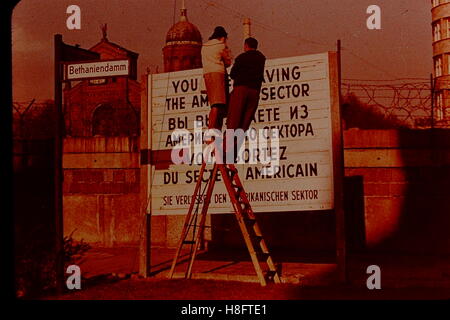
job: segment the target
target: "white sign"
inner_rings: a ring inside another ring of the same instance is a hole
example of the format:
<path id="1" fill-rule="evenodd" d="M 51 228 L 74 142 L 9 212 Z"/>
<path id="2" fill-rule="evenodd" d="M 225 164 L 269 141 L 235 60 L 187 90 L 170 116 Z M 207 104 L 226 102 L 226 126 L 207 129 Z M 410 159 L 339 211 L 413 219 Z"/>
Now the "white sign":
<path id="1" fill-rule="evenodd" d="M 99 61 L 95 62 L 75 63 L 65 64 L 65 80 L 74 80 L 91 78 L 95 78 L 117 76 L 123 76 L 129 74 L 129 60 L 111 60 L 107 61 Z"/>
<path id="2" fill-rule="evenodd" d="M 251 126 L 257 129 L 279 129 L 279 166 L 274 175 L 266 176 L 261 174 L 262 164 L 238 164 L 237 168 L 250 202 L 255 212 L 284 212 L 333 209 L 334 203 L 331 104 L 329 53 L 267 60 L 260 97 L 259 106 Z M 190 133 L 194 133 L 194 121 L 198 120 L 203 122 L 203 133 L 206 129 L 206 120 L 210 110 L 206 95 L 201 92 L 204 88 L 202 69 L 149 75 L 148 96 L 149 115 L 148 124 L 151 129 L 151 150 L 170 150 L 177 145 L 177 141 L 172 141 L 171 134 L 175 129 L 187 129 Z M 151 194 L 152 214 L 161 215 L 186 214 L 199 172 L 200 166 L 194 162 L 190 164 L 171 165 L 167 170 L 154 169 L 148 183 Z M 211 201 L 209 213 L 232 213 L 232 206 L 223 181 L 217 181 Z"/>

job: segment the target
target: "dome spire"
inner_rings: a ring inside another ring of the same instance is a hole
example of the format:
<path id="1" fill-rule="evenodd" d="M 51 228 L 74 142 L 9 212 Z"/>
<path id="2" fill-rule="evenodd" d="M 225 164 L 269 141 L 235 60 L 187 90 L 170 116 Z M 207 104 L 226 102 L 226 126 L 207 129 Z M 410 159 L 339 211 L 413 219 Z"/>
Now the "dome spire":
<path id="1" fill-rule="evenodd" d="M 187 18 L 187 10 L 185 6 L 185 0 L 182 0 L 181 8 L 181 12 L 180 21 L 185 21 L 189 20 Z"/>
<path id="2" fill-rule="evenodd" d="M 108 40 L 107 37 L 107 25 L 106 23 L 102 25 L 101 24 L 102 36 L 102 40 L 104 41 Z"/>
<path id="3" fill-rule="evenodd" d="M 185 0 L 181 0 L 181 12 L 179 21 L 174 24 L 168 31 L 166 37 L 166 43 L 163 49 L 164 65 L 164 72 L 169 72 L 193 69 L 202 67 L 201 59 L 202 37 L 200 32 L 195 25 L 188 21 Z"/>

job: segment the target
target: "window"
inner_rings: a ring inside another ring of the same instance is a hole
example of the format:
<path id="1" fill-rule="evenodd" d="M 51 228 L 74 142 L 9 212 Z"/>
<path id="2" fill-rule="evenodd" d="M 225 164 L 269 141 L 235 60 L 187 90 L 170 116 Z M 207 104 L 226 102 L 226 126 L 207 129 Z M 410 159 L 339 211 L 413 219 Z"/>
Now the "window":
<path id="1" fill-rule="evenodd" d="M 139 115 L 129 107 L 123 108 L 124 107 L 114 108 L 109 104 L 101 104 L 94 110 L 92 121 L 92 136 L 135 136 L 139 135 Z"/>
<path id="2" fill-rule="evenodd" d="M 436 94 L 436 119 L 438 120 L 442 120 L 444 115 L 443 112 L 443 92 L 441 91 Z"/>
<path id="3" fill-rule="evenodd" d="M 446 64 L 447 62 L 446 69 L 446 73 L 444 74 L 449 75 L 450 75 L 450 54 L 446 54 Z"/>
<path id="4" fill-rule="evenodd" d="M 98 106 L 94 112 L 93 116 L 92 125 L 92 132 L 93 136 L 99 135 L 104 136 L 113 136 L 114 134 L 113 129 L 114 131 L 114 111 L 111 105 L 104 104 L 99 106 Z"/>
<path id="5" fill-rule="evenodd" d="M 450 38 L 450 18 L 447 18 L 443 21 L 445 21 L 444 25 L 445 29 L 445 32 L 444 33 L 446 38 Z"/>
<path id="6" fill-rule="evenodd" d="M 435 76 L 437 77 L 442 76 L 442 58 L 440 57 L 436 57 L 434 63 L 435 61 Z"/>
<path id="7" fill-rule="evenodd" d="M 433 25 L 433 39 L 434 41 L 438 41 L 441 40 L 441 30 L 440 23 L 438 22 L 434 24 Z"/>

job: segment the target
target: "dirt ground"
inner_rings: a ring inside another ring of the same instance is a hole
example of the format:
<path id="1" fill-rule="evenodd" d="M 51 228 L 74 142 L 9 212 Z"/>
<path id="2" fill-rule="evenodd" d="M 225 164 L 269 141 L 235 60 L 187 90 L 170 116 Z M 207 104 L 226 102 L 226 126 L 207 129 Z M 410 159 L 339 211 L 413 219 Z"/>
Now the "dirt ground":
<path id="1" fill-rule="evenodd" d="M 347 265 L 348 281 L 346 285 L 339 284 L 336 280 L 336 265 L 326 259 L 309 258 L 309 260 L 300 257 L 283 263 L 282 276 L 290 281 L 280 284 L 269 283 L 266 287 L 262 287 L 259 283 L 197 279 L 167 279 L 167 275 L 173 256 L 173 250 L 158 248 L 152 250 L 151 265 L 151 276 L 147 278 L 138 278 L 138 255 L 137 248 L 92 248 L 80 264 L 83 276 L 81 290 L 68 291 L 61 296 L 48 296 L 43 299 L 52 300 L 226 300 L 417 300 L 450 300 L 450 256 L 406 256 L 379 254 L 349 256 Z M 250 276 L 255 274 L 252 263 L 236 254 L 231 261 L 227 255 L 200 254 L 194 265 L 194 273 L 205 276 L 221 274 Z M 366 267 L 375 264 L 381 268 L 381 289 L 369 290 L 365 284 L 368 277 Z M 276 261 L 284 261 L 281 256 Z M 183 263 L 177 270 L 183 269 Z"/>
<path id="2" fill-rule="evenodd" d="M 347 286 L 303 287 L 291 284 L 270 285 L 263 287 L 255 283 L 248 283 L 206 280 L 167 280 L 152 278 L 148 279 L 129 279 L 99 283 L 88 286 L 78 291 L 70 292 L 58 297 L 47 297 L 47 299 L 70 300 L 190 300 L 443 300 L 450 300 L 450 288 L 389 288 L 377 290 L 372 290 L 362 287 Z"/>

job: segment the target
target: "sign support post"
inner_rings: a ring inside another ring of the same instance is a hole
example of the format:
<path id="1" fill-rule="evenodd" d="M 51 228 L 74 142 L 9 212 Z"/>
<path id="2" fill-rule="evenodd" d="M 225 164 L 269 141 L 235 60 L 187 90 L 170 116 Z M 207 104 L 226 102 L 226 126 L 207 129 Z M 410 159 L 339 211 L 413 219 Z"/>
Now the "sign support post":
<path id="1" fill-rule="evenodd" d="M 333 140 L 334 155 L 335 185 L 335 205 L 336 227 L 336 247 L 338 274 L 338 278 L 340 282 L 344 283 L 347 281 L 346 262 L 346 250 L 345 227 L 344 195 L 343 188 L 343 183 L 345 174 L 344 169 L 344 151 L 341 112 L 342 99 L 341 94 L 341 41 L 337 40 L 337 52 L 336 56 L 337 64 L 337 88 L 338 92 L 337 96 L 338 100 L 335 104 L 334 109 L 333 120 L 335 128 L 332 132 L 336 135 Z"/>
<path id="2" fill-rule="evenodd" d="M 62 115 L 62 91 L 61 70 L 62 36 L 63 35 L 57 34 L 54 37 L 54 53 L 55 57 L 54 62 L 54 85 L 55 107 L 55 122 L 54 145 L 54 199 L 55 221 L 55 233 L 56 239 L 55 243 L 56 257 L 56 284 L 58 293 L 61 293 L 63 289 L 64 275 L 64 260 L 63 227 L 62 189 Z"/>
<path id="3" fill-rule="evenodd" d="M 140 239 L 140 243 L 139 276 L 146 278 L 149 276 L 151 263 L 151 197 L 150 195 L 151 189 L 146 182 L 151 180 L 151 132 L 148 131 L 143 119 L 146 119 L 151 116 L 151 109 L 148 105 L 148 86 L 151 85 L 151 76 L 147 74 L 141 77 L 141 86 L 142 90 L 141 99 L 141 149 L 146 151 L 141 151 L 140 164 L 140 196 L 142 224 L 142 233 Z"/>

